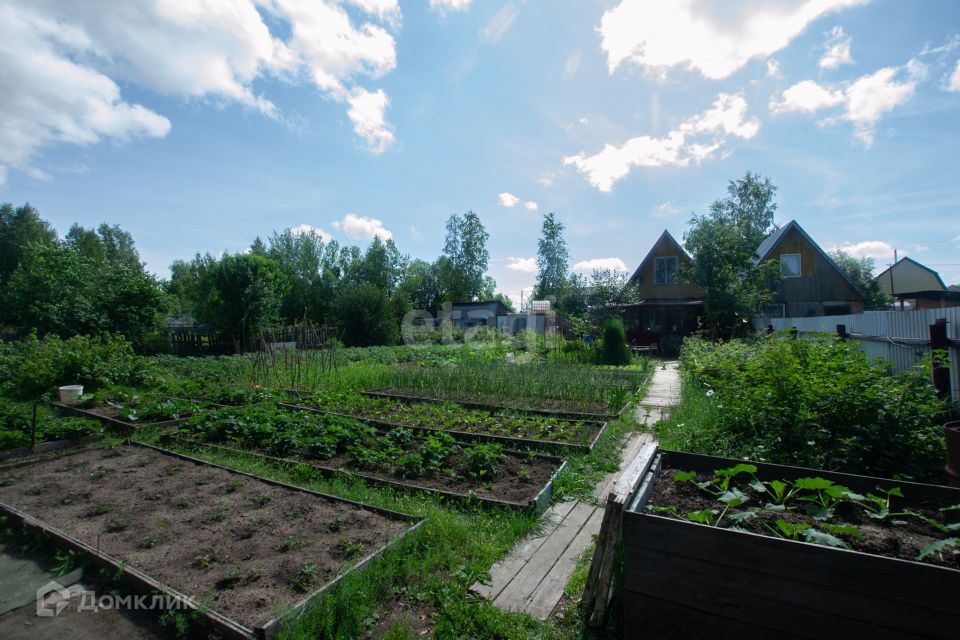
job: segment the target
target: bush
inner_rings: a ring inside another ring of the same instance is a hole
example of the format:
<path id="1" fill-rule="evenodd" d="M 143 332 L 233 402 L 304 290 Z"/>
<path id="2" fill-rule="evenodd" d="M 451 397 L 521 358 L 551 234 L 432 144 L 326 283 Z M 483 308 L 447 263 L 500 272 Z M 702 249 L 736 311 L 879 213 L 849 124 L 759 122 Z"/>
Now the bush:
<path id="1" fill-rule="evenodd" d="M 614 365 L 628 365 L 631 361 L 631 354 L 626 343 L 626 333 L 622 322 L 616 318 L 609 318 L 604 326 L 603 333 L 603 341 L 599 352 L 601 364 Z"/>
<path id="2" fill-rule="evenodd" d="M 76 336 L 64 340 L 54 335 L 47 335 L 41 340 L 34 333 L 19 342 L 4 346 L 0 354 L 0 377 L 3 381 L 3 392 L 12 397 L 35 398 L 59 385 L 68 384 L 83 384 L 86 391 L 113 384 L 129 386 L 140 386 L 146 383 L 148 377 L 143 360 L 135 355 L 129 342 L 120 335 L 104 334 L 98 337 Z"/>
<path id="3" fill-rule="evenodd" d="M 856 342 L 845 342 L 827 335 L 802 339 L 775 336 L 756 341 L 734 341 L 718 344 L 695 338 L 685 340 L 681 353 L 681 369 L 685 377 L 682 402 L 658 430 L 663 446 L 702 453 L 885 477 L 905 476 L 924 480 L 943 481 L 944 442 L 939 425 L 946 416 L 947 404 L 936 398 L 926 370 L 919 368 L 901 375 L 891 375 L 886 364 L 870 361 Z"/>

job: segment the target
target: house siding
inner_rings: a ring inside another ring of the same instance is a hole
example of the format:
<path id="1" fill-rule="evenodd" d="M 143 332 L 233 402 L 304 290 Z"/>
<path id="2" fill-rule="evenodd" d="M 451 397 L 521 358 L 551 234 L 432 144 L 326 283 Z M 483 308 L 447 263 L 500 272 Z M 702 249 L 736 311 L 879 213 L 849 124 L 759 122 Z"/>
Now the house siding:
<path id="1" fill-rule="evenodd" d="M 826 315 L 830 313 L 830 309 L 823 303 L 843 303 L 849 305 L 849 313 L 860 313 L 863 309 L 863 301 L 862 297 L 823 255 L 811 246 L 803 236 L 795 229 L 791 229 L 770 253 L 764 261 L 779 261 L 782 254 L 801 254 L 801 278 L 784 278 L 770 286 L 775 296 L 775 304 L 784 305 L 787 317 L 800 317 Z"/>
<path id="2" fill-rule="evenodd" d="M 655 262 L 654 258 L 674 256 L 678 258 L 679 271 L 682 271 L 690 266 L 690 261 L 683 250 L 668 235 L 663 234 L 648 254 L 643 263 L 639 273 L 634 274 L 634 281 L 638 286 L 639 296 L 643 299 L 666 299 L 703 298 L 703 292 L 700 287 L 692 284 L 681 284 L 659 285 L 655 284 L 654 274 Z"/>

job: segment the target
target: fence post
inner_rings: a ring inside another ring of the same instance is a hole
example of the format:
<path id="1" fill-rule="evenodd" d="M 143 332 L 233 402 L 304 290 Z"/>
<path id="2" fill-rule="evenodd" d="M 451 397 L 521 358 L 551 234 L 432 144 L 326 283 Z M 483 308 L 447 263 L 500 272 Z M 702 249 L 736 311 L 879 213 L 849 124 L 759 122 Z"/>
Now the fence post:
<path id="1" fill-rule="evenodd" d="M 947 364 L 942 357 L 937 357 L 936 350 L 945 350 L 949 349 L 949 341 L 947 337 L 947 327 L 945 317 L 937 320 L 929 327 L 930 335 L 930 346 L 932 354 L 933 374 L 933 383 L 938 397 L 942 398 L 947 397 L 950 393 L 950 374 Z"/>
<path id="2" fill-rule="evenodd" d="M 839 338 L 845 341 L 849 336 L 846 330 L 846 324 L 837 324 L 836 327 L 836 332 Z"/>

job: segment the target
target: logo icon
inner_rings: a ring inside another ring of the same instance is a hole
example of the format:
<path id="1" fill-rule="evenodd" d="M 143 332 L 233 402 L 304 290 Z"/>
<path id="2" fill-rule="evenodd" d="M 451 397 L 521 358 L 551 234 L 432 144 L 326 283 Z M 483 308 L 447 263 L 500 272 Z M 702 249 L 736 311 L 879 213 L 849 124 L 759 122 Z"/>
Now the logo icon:
<path id="1" fill-rule="evenodd" d="M 37 617 L 56 617 L 63 609 L 67 607 L 70 596 L 69 590 L 62 585 L 55 581 L 51 581 L 37 589 L 36 612 Z M 47 599 L 51 594 L 50 601 L 55 600 L 55 605 L 52 601 L 48 607 Z"/>

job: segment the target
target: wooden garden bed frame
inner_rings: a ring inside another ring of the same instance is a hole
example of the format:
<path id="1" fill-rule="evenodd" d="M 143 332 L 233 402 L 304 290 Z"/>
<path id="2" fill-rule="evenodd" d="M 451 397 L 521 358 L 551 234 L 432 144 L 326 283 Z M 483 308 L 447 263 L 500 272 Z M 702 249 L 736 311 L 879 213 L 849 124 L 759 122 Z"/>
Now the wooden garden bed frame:
<path id="1" fill-rule="evenodd" d="M 101 415 L 91 411 L 60 402 L 51 402 L 52 406 L 63 412 L 73 415 L 99 421 L 107 425 L 127 431 L 134 431 L 141 428 L 154 427 L 167 427 L 180 425 L 186 423 L 192 415 L 180 419 L 151 422 L 129 422 Z"/>
<path id="2" fill-rule="evenodd" d="M 249 450 L 201 441 L 174 434 L 166 434 L 163 440 L 187 444 L 193 447 L 203 447 L 247 456 L 284 466 L 309 466 L 329 478 L 338 476 L 350 478 L 359 478 L 370 484 L 385 486 L 406 491 L 426 494 L 467 505 L 479 503 L 485 506 L 530 510 L 538 514 L 548 506 L 553 494 L 553 484 L 562 471 L 566 468 L 566 461 L 554 456 L 535 454 L 537 458 L 558 465 L 548 482 L 540 489 L 535 497 L 525 502 L 519 502 L 486 497 L 441 489 L 417 486 L 403 481 L 382 478 L 361 472 L 327 466 L 318 461 L 308 461 L 272 456 Z M 529 454 L 514 451 L 504 451 L 505 455 L 525 457 Z"/>
<path id="3" fill-rule="evenodd" d="M 68 450 L 79 448 L 98 442 L 103 436 L 97 435 L 87 437 L 43 442 L 37 443 L 35 449 L 31 445 L 0 451 L 0 461 L 14 460 L 16 461 L 10 464 L 0 464 L 0 471 L 15 465 L 29 463 L 34 457 L 55 452 L 64 452 Z M 15 460 L 21 458 L 28 460 Z"/>
<path id="4" fill-rule="evenodd" d="M 411 425 L 384 420 L 362 417 L 301 405 L 278 403 L 278 408 L 293 411 L 304 411 L 335 416 L 359 421 L 381 429 L 403 428 L 425 433 L 432 433 L 443 432 L 460 441 L 482 441 L 495 442 L 519 449 L 532 449 L 551 450 L 557 452 L 566 452 L 589 453 L 595 446 L 609 425 L 609 421 L 600 423 L 600 428 L 588 444 L 570 443 L 556 441 L 532 439 L 484 433 L 475 433 L 463 431 L 441 429 L 416 425 Z"/>
<path id="5" fill-rule="evenodd" d="M 206 625 L 224 637 L 239 640 L 266 640 L 275 637 L 282 624 L 286 624 L 303 613 L 309 602 L 333 588 L 346 576 L 359 570 L 421 526 L 423 519 L 417 517 L 330 495 L 222 466 L 160 447 L 129 440 L 128 445 L 141 447 L 184 460 L 254 479 L 260 482 L 310 495 L 322 500 L 337 502 L 380 514 L 390 519 L 413 523 L 409 527 L 384 545 L 364 557 L 349 569 L 306 596 L 282 614 L 255 627 L 248 627 L 211 609 L 195 598 L 170 587 L 141 571 L 96 549 L 38 518 L 0 501 L 0 512 L 38 536 L 47 537 L 57 548 L 79 552 L 96 568 L 105 569 L 114 575 L 119 575 L 124 585 L 135 593 L 145 595 L 160 593 L 168 597 L 180 607 L 198 614 Z M 40 464 L 47 460 L 41 459 L 27 464 Z M 68 455 L 74 455 L 84 450 L 78 450 Z"/>
<path id="6" fill-rule="evenodd" d="M 703 525 L 647 513 L 644 508 L 663 467 L 708 473 L 743 461 L 660 449 L 654 457 L 629 502 L 623 518 L 624 569 L 623 620 L 624 630 L 640 630 L 658 638 L 845 638 L 956 638 L 960 624 L 960 570 L 939 566 Z M 908 498 L 941 500 L 960 504 L 960 489 L 771 464 L 755 463 L 758 478 L 790 480 L 817 475 L 861 492 L 900 487 Z"/>

